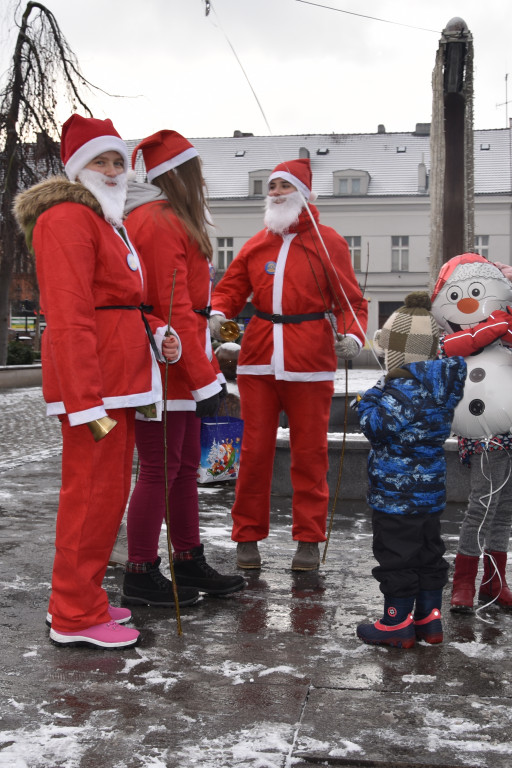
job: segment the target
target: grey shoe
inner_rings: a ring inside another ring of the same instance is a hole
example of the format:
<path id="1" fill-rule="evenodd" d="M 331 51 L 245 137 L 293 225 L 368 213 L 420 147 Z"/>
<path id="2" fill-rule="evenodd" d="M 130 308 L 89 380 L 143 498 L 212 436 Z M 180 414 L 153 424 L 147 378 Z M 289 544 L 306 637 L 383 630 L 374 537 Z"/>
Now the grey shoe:
<path id="1" fill-rule="evenodd" d="M 291 569 L 295 571 L 306 571 L 315 570 L 319 568 L 320 563 L 319 546 L 317 542 L 307 542 L 299 541 L 298 543 L 297 550 L 292 561 Z"/>
<path id="2" fill-rule="evenodd" d="M 114 546 L 111 553 L 108 565 L 112 566 L 119 565 L 124 566 L 128 559 L 128 546 L 127 527 L 125 522 L 122 522 L 120 526 Z"/>
<path id="3" fill-rule="evenodd" d="M 258 549 L 258 545 L 256 541 L 251 541 L 249 542 L 239 542 L 237 545 L 237 566 L 244 569 L 259 569 L 261 566 L 261 557 Z"/>

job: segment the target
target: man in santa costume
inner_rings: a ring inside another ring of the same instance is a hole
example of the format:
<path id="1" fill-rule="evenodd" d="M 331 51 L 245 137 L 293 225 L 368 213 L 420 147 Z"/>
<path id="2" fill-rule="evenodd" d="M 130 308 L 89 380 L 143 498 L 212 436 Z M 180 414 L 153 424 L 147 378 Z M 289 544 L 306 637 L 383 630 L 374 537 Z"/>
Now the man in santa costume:
<path id="1" fill-rule="evenodd" d="M 312 175 L 309 159 L 298 159 L 279 164 L 270 175 L 263 229 L 245 244 L 214 291 L 210 327 L 213 337 L 220 338 L 220 327 L 227 317 L 237 317 L 251 295 L 255 311 L 244 335 L 237 368 L 244 432 L 235 501 L 232 511 L 233 522 L 232 539 L 237 542 L 237 565 L 242 568 L 259 568 L 262 563 L 257 543 L 269 535 L 271 486 L 279 413 L 286 411 L 290 427 L 293 539 L 299 542 L 292 563 L 292 570 L 313 570 L 319 567 L 319 542 L 324 541 L 329 497 L 327 480 L 328 460 L 327 432 L 337 359 L 347 360 L 356 357 L 362 347 L 367 324 L 367 305 L 356 280 L 347 243 L 336 231 L 320 224 L 317 209 L 307 203 L 312 200 Z"/>
<path id="2" fill-rule="evenodd" d="M 141 264 L 121 222 L 126 194 L 128 158 L 126 146 L 110 121 L 73 115 L 64 123 L 61 139 L 61 156 L 68 179 L 56 177 L 40 183 L 17 197 L 16 216 L 35 255 L 42 307 L 47 323 L 42 342 L 43 391 L 49 415 L 59 416 L 62 429 L 62 482 L 56 528 L 56 550 L 47 623 L 51 624 L 50 638 L 59 645 L 81 644 L 108 649 L 134 646 L 140 633 L 123 625 L 132 618 L 129 609 L 110 607 L 102 582 L 129 493 L 133 453 L 135 408 L 143 408 L 161 400 L 161 381 L 156 359 L 162 351 L 170 361 L 179 358 L 178 340 L 164 337 L 166 326 L 155 318 L 149 318 L 154 336 L 144 315 L 144 278 Z"/>

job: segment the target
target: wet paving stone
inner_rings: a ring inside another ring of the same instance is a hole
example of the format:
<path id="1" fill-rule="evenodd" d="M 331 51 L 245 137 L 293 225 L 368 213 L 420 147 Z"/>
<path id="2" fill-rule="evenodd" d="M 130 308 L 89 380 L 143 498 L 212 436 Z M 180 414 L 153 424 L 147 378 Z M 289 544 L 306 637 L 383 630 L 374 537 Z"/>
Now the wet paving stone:
<path id="1" fill-rule="evenodd" d="M 421 643 L 407 651 L 366 646 L 355 638 L 356 624 L 379 617 L 382 599 L 371 572 L 372 565 L 370 516 L 363 502 L 343 502 L 337 510 L 326 560 L 318 572 L 295 574 L 289 569 L 295 546 L 291 539 L 290 498 L 274 496 L 270 536 L 261 546 L 263 569 L 247 574 L 245 590 L 225 598 L 206 597 L 181 612 L 183 634 L 179 637 L 173 609 L 134 607 L 133 622 L 143 637 L 137 648 L 113 652 L 80 648 L 59 648 L 50 643 L 45 619 L 49 595 L 60 468 L 59 430 L 47 427 L 41 398 L 25 390 L 8 396 L 13 413 L 24 403 L 29 413 L 18 419 L 9 415 L 9 439 L 2 430 L 0 465 L 0 603 L 2 634 L 0 721 L 0 766 L 8 768 L 213 768 L 299 768 L 314 765 L 396 768 L 508 768 L 511 764 L 512 614 L 490 607 L 471 617 L 449 614 L 449 588 L 445 593 L 443 645 L 431 646 Z M 233 484 L 200 487 L 201 533 L 209 563 L 223 572 L 235 571 L 235 544 L 230 539 Z M 442 523 L 450 561 L 454 558 L 463 505 L 450 504 Z M 104 582 L 112 603 L 119 604 L 123 570 L 109 567 Z M 167 563 L 165 531 L 161 539 L 162 562 Z"/>

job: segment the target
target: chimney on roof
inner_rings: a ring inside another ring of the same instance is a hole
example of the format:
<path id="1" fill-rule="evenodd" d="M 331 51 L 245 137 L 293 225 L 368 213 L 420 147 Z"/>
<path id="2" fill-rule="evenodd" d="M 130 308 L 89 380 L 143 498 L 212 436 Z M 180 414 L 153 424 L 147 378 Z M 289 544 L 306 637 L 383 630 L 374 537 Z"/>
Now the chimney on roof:
<path id="1" fill-rule="evenodd" d="M 253 133 L 243 132 L 239 130 L 235 130 L 233 134 L 233 137 L 237 138 L 250 137 L 254 135 Z"/>
<path id="2" fill-rule="evenodd" d="M 377 129 L 377 133 L 380 134 L 385 134 L 386 132 L 385 126 L 383 124 L 379 124 Z"/>
<path id="3" fill-rule="evenodd" d="M 416 123 L 415 135 L 420 136 L 429 136 L 430 134 L 430 130 L 431 124 L 429 123 Z"/>
<path id="4" fill-rule="evenodd" d="M 310 153 L 308 149 L 305 147 L 300 147 L 299 152 L 299 158 L 303 158 L 306 159 L 310 157 Z"/>

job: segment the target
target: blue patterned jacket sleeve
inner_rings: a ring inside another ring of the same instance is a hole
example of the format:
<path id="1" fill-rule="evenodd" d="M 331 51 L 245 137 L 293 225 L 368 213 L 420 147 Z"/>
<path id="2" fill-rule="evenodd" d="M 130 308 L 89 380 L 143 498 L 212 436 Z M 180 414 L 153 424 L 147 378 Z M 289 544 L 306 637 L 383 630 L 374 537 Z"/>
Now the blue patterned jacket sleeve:
<path id="1" fill-rule="evenodd" d="M 394 514 L 409 514 L 440 511 L 445 506 L 446 494 L 445 486 L 446 466 L 443 445 L 450 433 L 454 410 L 463 393 L 466 370 L 464 358 L 453 357 L 410 364 L 405 367 L 413 378 L 394 378 L 387 382 L 383 390 L 373 387 L 364 394 L 358 406 L 361 429 L 371 444 L 368 460 L 368 503 L 373 509 Z"/>

